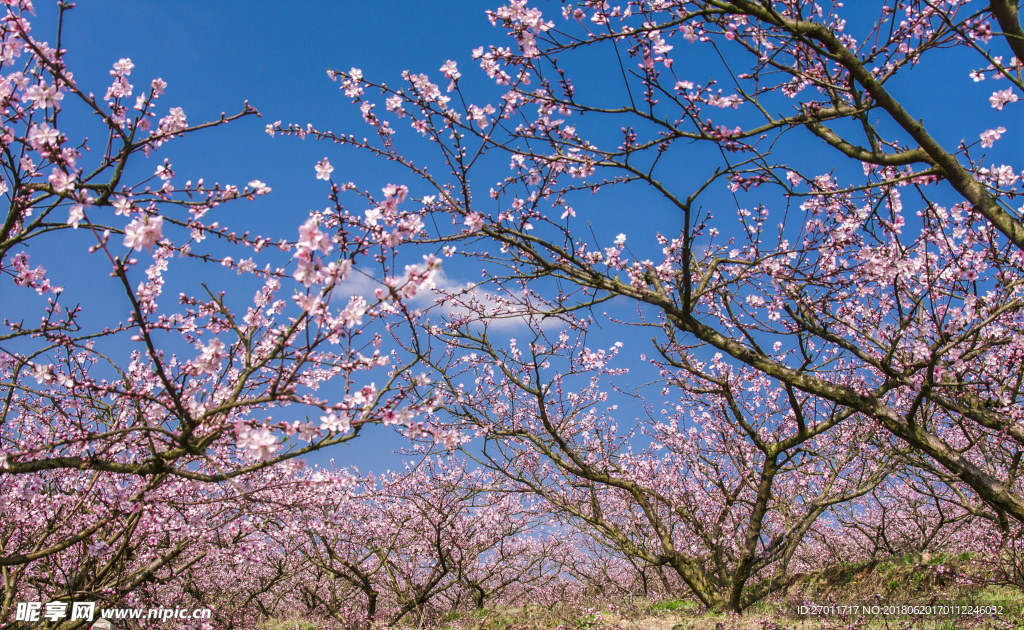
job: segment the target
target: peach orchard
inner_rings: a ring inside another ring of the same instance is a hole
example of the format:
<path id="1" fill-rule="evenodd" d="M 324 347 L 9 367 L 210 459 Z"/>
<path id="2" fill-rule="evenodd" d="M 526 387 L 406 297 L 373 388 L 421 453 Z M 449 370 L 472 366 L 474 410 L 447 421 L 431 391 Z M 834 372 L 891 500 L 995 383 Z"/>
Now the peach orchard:
<path id="1" fill-rule="evenodd" d="M 988 567 L 986 580 L 1024 585 L 1024 227 L 1020 191 L 1024 36 L 1016 0 L 892 0 L 886 4 L 767 0 L 512 1 L 488 12 L 495 43 L 387 78 L 339 68 L 327 72 L 364 126 L 335 131 L 297 122 L 255 123 L 256 106 L 199 122 L 173 102 L 174 87 L 125 58 L 111 60 L 107 85 L 81 85 L 61 43 L 62 31 L 76 28 L 72 3 L 58 3 L 59 23 L 37 37 L 30 0 L 7 0 L 2 21 L 0 190 L 9 206 L 0 233 L 0 423 L 0 617 L 9 623 L 19 602 L 97 601 L 110 605 L 212 607 L 211 628 L 258 627 L 269 619 L 306 619 L 337 628 L 430 623 L 478 608 L 599 597 L 693 598 L 709 610 L 740 612 L 825 566 L 923 552 L 967 553 Z M 260 233 L 259 223 L 226 225 L 222 208 L 272 194 L 274 182 L 220 183 L 182 181 L 162 152 L 229 122 L 289 142 L 320 142 L 325 157 L 309 165 L 309 186 L 322 188 L 327 208 L 295 214 L 289 233 Z M 354 440 L 371 424 L 392 426 L 410 440 L 408 468 L 381 476 L 307 463 L 303 456 Z M 347 180 L 346 160 L 373 160 L 397 176 L 383 189 Z M 954 95 L 965 103 L 961 116 L 936 125 L 921 103 Z M 88 622 L 52 616 L 37 627 L 85 628 Z M 100 313 L 82 304 L 100 289 L 110 296 Z"/>

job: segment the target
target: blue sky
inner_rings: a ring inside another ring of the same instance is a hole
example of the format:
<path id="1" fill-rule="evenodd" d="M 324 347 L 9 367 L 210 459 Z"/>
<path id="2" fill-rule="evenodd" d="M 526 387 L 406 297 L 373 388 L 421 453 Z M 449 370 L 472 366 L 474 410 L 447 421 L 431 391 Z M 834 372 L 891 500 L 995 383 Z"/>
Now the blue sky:
<path id="1" fill-rule="evenodd" d="M 314 163 L 330 154 L 337 181 L 353 180 L 371 189 L 381 176 L 380 167 L 332 146 L 289 138 L 269 138 L 263 127 L 273 121 L 312 123 L 319 128 L 350 130 L 362 125 L 357 112 L 326 74 L 328 68 L 360 67 L 369 75 L 398 83 L 403 68 L 437 75 L 441 63 L 450 58 L 469 63 L 471 49 L 497 38 L 483 12 L 491 3 L 446 0 L 424 3 L 401 1 L 296 3 L 236 1 L 201 2 L 188 0 L 175 2 L 87 0 L 66 15 L 62 46 L 69 51 L 66 60 L 80 85 L 100 96 L 110 83 L 109 69 L 119 58 L 128 57 L 136 64 L 131 77 L 137 92 L 157 76 L 169 84 L 156 112 L 163 117 L 169 107 L 182 106 L 192 125 L 240 110 L 245 99 L 261 111 L 263 119 L 249 118 L 169 144 L 152 159 L 142 162 L 140 173 L 151 174 L 164 157 L 171 159 L 179 184 L 188 179 L 242 186 L 256 178 L 273 187 L 273 194 L 253 202 L 242 201 L 217 208 L 219 222 L 239 230 L 252 228 L 268 236 L 294 238 L 308 211 L 327 206 L 328 184 L 315 179 Z M 116 287 L 102 288 L 106 272 L 100 259 L 61 266 L 61 244 L 74 242 L 82 234 L 65 234 L 50 242 L 51 252 L 32 251 L 33 262 L 45 262 L 57 284 L 91 289 L 77 295 L 92 312 L 123 319 L 128 308 Z M 339 466 L 356 465 L 364 473 L 401 465 L 391 451 L 408 444 L 388 430 L 370 426 L 356 441 L 312 457 L 313 462 L 335 458 Z M 35 3 L 34 36 L 52 44 L 56 42 L 56 4 L 45 0 Z M 72 136 L 100 128 L 69 110 L 62 119 Z"/>
<path id="2" fill-rule="evenodd" d="M 250 226 L 253 219 L 265 235 L 292 237 L 309 210 L 326 206 L 328 186 L 314 178 L 313 164 L 326 155 L 330 156 L 336 181 L 352 180 L 369 189 L 379 188 L 395 172 L 356 153 L 314 142 L 265 135 L 264 125 L 279 120 L 358 134 L 366 133 L 357 111 L 325 74 L 328 68 L 361 68 L 367 77 L 398 85 L 404 68 L 440 78 L 439 66 L 447 59 L 457 60 L 466 82 L 481 81 L 470 51 L 489 42 L 507 45 L 502 29 L 492 27 L 483 12 L 500 4 L 495 0 L 376 0 L 372 2 L 323 2 L 219 1 L 87 0 L 67 15 L 63 46 L 71 52 L 66 59 L 80 84 L 100 95 L 109 83 L 108 70 L 120 58 L 129 56 L 135 64 L 131 80 L 139 87 L 160 76 L 169 84 L 157 113 L 162 117 L 170 106 L 182 106 L 193 124 L 238 111 L 246 99 L 263 114 L 169 144 L 158 156 L 170 158 L 181 181 L 200 178 L 239 185 L 258 178 L 274 188 L 271 195 L 253 202 L 241 202 L 218 209 L 221 224 Z M 953 65 L 918 69 L 892 89 L 950 145 L 994 125 L 981 120 L 969 125 L 947 125 L 943 120 L 961 120 L 966 100 L 975 112 L 995 85 L 972 86 L 965 76 L 970 67 L 959 60 Z M 316 458 L 378 472 L 400 461 L 387 453 L 404 442 L 375 427 L 351 444 Z M 594 217 L 614 234 L 624 206 L 631 217 L 642 211 L 651 223 L 654 195 L 631 188 L 627 198 L 623 192 L 600 198 Z M 55 3 L 39 0 L 34 24 L 36 37 L 53 41 Z M 952 77 L 967 88 L 936 98 L 935 79 Z M 579 66 L 587 82 L 598 83 L 605 79 L 605 66 Z M 62 284 L 87 279 L 88 269 L 62 269 Z M 557 22 L 560 3 L 537 3 Z M 672 217 L 666 214 L 658 228 L 671 234 Z M 628 332 L 638 341 L 651 335 L 647 330 Z M 144 168 L 154 169 L 159 161 L 150 160 Z M 982 110 L 984 117 L 997 118 L 993 112 Z M 996 148 L 1014 149 L 1006 142 Z M 683 69 L 699 74 L 697 67 Z"/>
<path id="3" fill-rule="evenodd" d="M 78 79 L 101 89 L 107 84 L 109 67 L 120 57 L 130 57 L 136 65 L 132 78 L 139 86 L 158 76 L 170 84 L 160 107 L 183 106 L 191 124 L 239 110 L 246 99 L 263 113 L 263 120 L 250 119 L 201 135 L 169 150 L 182 178 L 194 173 L 211 180 L 241 184 L 258 177 L 276 189 L 271 204 L 279 211 L 285 205 L 296 212 L 325 205 L 326 186 L 313 186 L 313 163 L 329 151 L 310 142 L 274 140 L 262 133 L 264 124 L 278 120 L 313 124 L 323 128 L 351 127 L 353 112 L 335 84 L 327 79 L 326 68 L 362 67 L 366 73 L 397 81 L 400 70 L 413 64 L 435 73 L 444 59 L 458 55 L 468 60 L 470 48 L 480 45 L 495 34 L 483 14 L 486 3 L 444 1 L 424 3 L 387 0 L 370 3 L 340 2 L 313 2 L 289 5 L 278 2 L 196 2 L 187 0 L 174 2 L 89 0 L 70 12 L 64 41 Z M 361 160 L 344 165 L 353 180 L 374 171 Z M 43 17 L 51 8 L 39 2 L 36 29 L 54 28 Z M 175 150 L 188 159 L 176 158 Z"/>
<path id="4" fill-rule="evenodd" d="M 294 238 L 308 211 L 327 206 L 328 185 L 315 179 L 314 163 L 329 154 L 336 182 L 350 180 L 372 190 L 389 181 L 403 182 L 401 172 L 364 159 L 363 155 L 328 144 L 266 135 L 264 125 L 279 120 L 345 132 L 366 133 L 357 110 L 327 76 L 326 69 L 360 67 L 366 76 L 399 85 L 404 68 L 440 78 L 439 68 L 446 59 L 457 59 L 469 83 L 486 84 L 470 55 L 473 48 L 489 43 L 505 44 L 502 29 L 493 28 L 483 12 L 497 4 L 464 0 L 421 3 L 393 0 L 368 3 L 313 2 L 289 11 L 278 2 L 171 2 L 89 0 L 66 14 L 62 46 L 69 51 L 65 59 L 80 85 L 100 96 L 110 82 L 109 69 L 119 58 L 129 57 L 135 66 L 130 78 L 137 92 L 158 76 L 169 84 L 156 112 L 159 118 L 171 107 L 183 107 L 191 125 L 239 111 L 246 100 L 260 111 L 263 119 L 249 118 L 168 144 L 149 160 L 136 162 L 140 177 L 148 176 L 165 157 L 172 162 L 178 184 L 190 179 L 242 186 L 256 178 L 273 187 L 273 194 L 255 201 L 241 201 L 218 207 L 216 219 L 235 230 L 251 229 L 274 238 Z M 50 252 L 32 251 L 33 262 L 44 262 L 57 284 L 86 290 L 75 295 L 92 317 L 124 320 L 128 309 L 115 280 L 106 278 L 106 263 L 94 256 L 62 266 L 64 246 L 81 249 L 80 233 L 62 233 L 50 242 Z M 324 463 L 333 457 L 340 466 L 356 465 L 363 473 L 401 466 L 401 458 L 392 452 L 409 444 L 389 429 L 370 426 L 353 442 L 312 455 L 310 461 Z M 36 2 L 35 37 L 55 43 L 56 12 L 50 2 Z M 74 136 L 100 128 L 68 107 L 62 114 L 62 125 Z M 176 295 L 176 276 L 171 273 L 165 295 Z M 256 288 L 227 287 L 247 298 Z M 295 420 L 275 413 L 274 420 Z M 633 192 L 632 204 L 644 198 Z"/>

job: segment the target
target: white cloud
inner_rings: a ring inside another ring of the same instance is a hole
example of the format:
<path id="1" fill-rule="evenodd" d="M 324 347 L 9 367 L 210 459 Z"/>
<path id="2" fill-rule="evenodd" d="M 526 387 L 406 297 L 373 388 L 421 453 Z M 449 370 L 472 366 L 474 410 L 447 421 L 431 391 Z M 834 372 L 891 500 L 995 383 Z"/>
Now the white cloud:
<path id="1" fill-rule="evenodd" d="M 449 277 L 443 268 L 432 271 L 430 278 L 432 289 L 422 291 L 405 301 L 412 307 L 421 309 L 434 318 L 440 317 L 447 321 L 469 317 L 471 322 L 486 319 L 489 330 L 499 332 L 531 327 L 530 320 L 525 314 L 527 310 L 522 292 L 500 293 L 481 288 L 478 283 L 461 281 Z M 338 284 L 333 293 L 333 302 L 347 302 L 352 295 L 358 295 L 372 303 L 375 299 L 374 294 L 377 289 L 388 289 L 384 280 L 355 268 L 347 280 Z M 562 326 L 561 320 L 547 318 L 543 325 L 545 329 L 558 328 Z M 400 278 L 399 286 L 408 280 L 407 274 Z"/>

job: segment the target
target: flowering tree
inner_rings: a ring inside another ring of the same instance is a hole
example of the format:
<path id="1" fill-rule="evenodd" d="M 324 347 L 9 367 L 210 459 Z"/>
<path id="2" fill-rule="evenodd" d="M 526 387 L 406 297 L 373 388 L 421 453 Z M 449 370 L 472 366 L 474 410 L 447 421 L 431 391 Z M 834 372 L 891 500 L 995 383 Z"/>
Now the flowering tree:
<path id="1" fill-rule="evenodd" d="M 504 352 L 485 335 L 464 330 L 449 341 L 452 363 L 440 369 L 448 389 L 442 410 L 485 439 L 479 461 L 523 490 L 544 498 L 564 519 L 600 536 L 606 544 L 639 566 L 672 571 L 709 609 L 742 610 L 771 592 L 788 587 L 796 571 L 808 568 L 795 559 L 806 535 L 826 510 L 852 501 L 877 487 L 893 469 L 886 461 L 895 453 L 870 424 L 851 421 L 849 410 L 787 390 L 749 369 L 735 372 L 717 356 L 708 365 L 662 366 L 669 385 L 660 392 L 665 406 L 651 404 L 649 411 L 662 417 L 641 428 L 621 432 L 605 388 L 610 378 L 625 372 L 611 367 L 619 348 L 599 351 L 584 346 L 581 335 L 535 333 L 523 349 L 515 339 Z M 638 439 L 645 439 L 649 445 L 639 449 Z"/>
<path id="2" fill-rule="evenodd" d="M 1022 31 L 1015 3 L 903 0 L 869 17 L 863 8 L 798 1 L 719 0 L 609 3 L 583 2 L 563 7 L 559 19 L 517 0 L 488 15 L 510 35 L 509 45 L 478 48 L 473 56 L 501 93 L 471 95 L 455 61 L 441 66 L 449 91 L 420 74 L 406 73 L 402 90 L 367 80 L 357 70 L 333 73 L 378 136 L 368 141 L 326 133 L 322 135 L 403 164 L 438 196 L 432 211 L 452 218 L 458 228 L 437 235 L 449 249 L 483 262 L 484 277 L 479 287 L 508 318 L 530 311 L 555 315 L 626 298 L 640 305 L 635 323 L 661 325 L 668 340 L 662 347 L 672 364 L 701 365 L 710 347 L 735 366 L 746 365 L 786 388 L 879 424 L 989 506 L 997 518 L 1024 521 L 1024 491 L 1019 473 L 1024 436 L 1021 413 L 1021 273 L 1024 233 L 1018 208 L 1019 178 L 1000 138 L 1020 130 L 1011 114 L 1021 91 Z M 999 81 L 1001 88 L 963 101 L 959 126 L 920 119 L 922 106 L 896 96 L 909 90 L 926 94 L 926 101 L 947 98 L 946 85 Z M 602 226 L 598 214 L 579 215 L 591 194 L 603 193 L 610 203 L 631 203 L 614 191 L 622 187 L 643 199 L 653 218 L 643 224 Z M 394 121 L 404 119 L 435 144 L 450 170 L 443 176 L 405 160 Z M 490 188 L 490 201 L 473 194 L 490 156 L 510 158 L 510 172 Z M 949 76 L 943 53 L 974 69 Z M 581 61 L 601 68 L 599 80 L 580 71 Z M 546 295 L 540 278 L 559 282 Z"/>
<path id="3" fill-rule="evenodd" d="M 799 1 L 718 0 L 645 2 L 577 2 L 553 19 L 546 5 L 514 0 L 487 15 L 510 36 L 507 45 L 480 46 L 472 55 L 498 91 L 472 87 L 455 60 L 440 65 L 441 81 L 407 70 L 401 89 L 366 77 L 357 69 L 330 72 L 376 134 L 367 139 L 275 123 L 268 130 L 334 140 L 404 166 L 439 229 L 427 238 L 447 257 L 463 257 L 483 274 L 466 286 L 441 278 L 427 333 L 441 340 L 434 364 L 449 395 L 442 414 L 498 443 L 483 460 L 587 525 L 621 552 L 651 565 L 668 566 L 709 606 L 740 609 L 762 593 L 745 581 L 763 570 L 766 585 L 785 574 L 805 532 L 825 510 L 844 524 L 842 503 L 872 490 L 886 474 L 876 463 L 888 458 L 914 464 L 939 483 L 937 521 L 944 537 L 977 517 L 1012 537 L 1024 520 L 1022 366 L 1024 228 L 1013 156 L 999 140 L 1021 130 L 1009 113 L 1020 97 L 1024 37 L 1015 3 L 904 0 L 868 16 L 864 8 Z M 596 367 L 595 334 L 631 335 L 623 324 L 661 328 L 653 352 L 660 378 L 683 391 L 681 411 L 666 410 L 671 422 L 646 425 L 653 446 L 670 454 L 632 453 L 633 434 L 618 435 L 614 418 L 594 408 L 622 374 Z M 714 487 L 729 506 L 731 488 L 753 493 L 739 512 L 725 510 L 716 524 L 686 518 L 677 499 L 658 482 L 684 471 L 699 482 L 686 499 Z M 962 97 L 960 126 L 922 118 L 911 92 L 939 100 L 953 81 L 968 85 L 1000 80 L 999 89 Z M 819 448 L 838 483 L 823 494 L 807 493 L 808 479 L 796 469 L 789 483 L 776 478 L 781 469 Z M 929 492 L 917 487 L 892 502 L 884 489 L 871 496 L 877 513 L 931 503 Z M 434 145 L 447 170 L 426 169 L 407 158 L 418 134 Z M 529 348 L 503 350 L 501 337 L 515 324 L 532 329 Z M 688 542 L 708 527 L 708 548 L 690 554 L 676 549 L 679 524 Z M 551 338 L 544 327 L 563 325 L 585 332 L 588 342 Z M 730 543 L 713 534 L 714 526 L 748 534 Z M 861 435 L 875 436 L 876 452 L 860 451 Z M 893 542 L 894 549 L 941 539 L 934 530 L 916 543 Z M 801 507 L 783 517 L 771 515 L 772 505 Z M 593 380 L 567 383 L 592 369 Z M 607 205 L 630 208 L 609 217 Z M 938 58 L 956 54 L 956 67 Z"/>
<path id="4" fill-rule="evenodd" d="M 229 484 L 215 484 L 163 475 L 151 478 L 133 477 L 116 485 L 100 471 L 93 471 L 83 487 L 79 471 L 61 471 L 47 475 L 18 475 L 3 496 L 3 537 L 8 563 L 3 567 L 4 589 L 0 612 L 4 619 L 13 619 L 19 602 L 67 603 L 73 601 L 92 601 L 99 607 L 170 608 L 212 608 L 214 624 L 253 627 L 266 618 L 251 601 L 277 587 L 299 570 L 295 562 L 279 555 L 258 528 L 260 514 L 269 509 L 295 509 L 294 496 L 307 484 L 312 471 L 303 471 L 301 462 L 290 462 L 237 477 Z M 88 620 L 68 621 L 66 617 L 49 619 L 52 627 L 88 627 Z M 244 558 L 244 580 L 232 571 Z M 89 534 L 77 542 L 71 534 L 83 531 Z M 269 608 L 287 611 L 291 608 L 267 602 Z"/>
<path id="5" fill-rule="evenodd" d="M 56 40 L 42 41 L 31 28 L 31 2 L 5 2 L 0 28 L 2 122 L 0 188 L 9 205 L 0 232 L 0 290 L 5 308 L 0 338 L 0 567 L 4 571 L 0 613 L 6 620 L 18 602 L 82 599 L 127 605 L 144 596 L 147 585 L 187 571 L 199 561 L 237 553 L 247 534 L 224 547 L 224 530 L 243 520 L 241 499 L 279 483 L 256 473 L 309 452 L 353 439 L 365 424 L 381 422 L 430 433 L 414 419 L 433 402 L 408 399 L 409 371 L 419 358 L 387 348 L 382 318 L 412 321 L 402 301 L 416 292 L 433 259 L 404 273 L 391 271 L 404 232 L 380 240 L 373 230 L 348 224 L 340 207 L 303 217 L 288 238 L 272 240 L 249 229 L 234 231 L 213 219 L 222 203 L 265 196 L 272 188 L 255 179 L 243 187 L 180 180 L 168 159 L 155 159 L 168 143 L 259 114 L 247 102 L 237 114 L 191 124 L 181 107 L 161 108 L 167 83 L 157 77 L 139 91 L 131 82 L 136 68 L 129 58 L 116 60 L 99 98 L 77 79 L 60 41 L 73 4 L 59 2 Z M 345 294 L 340 306 L 331 301 L 364 260 L 392 281 L 373 296 Z M 325 178 L 332 168 L 324 159 L 309 174 Z M 381 206 L 403 201 L 405 192 L 395 188 Z"/>
<path id="6" fill-rule="evenodd" d="M 268 514 L 269 530 L 282 548 L 305 559 L 304 579 L 299 588 L 310 605 L 307 613 L 357 627 L 384 620 L 393 626 L 409 616 L 423 624 L 469 605 L 480 609 L 489 599 L 508 601 L 517 589 L 542 586 L 560 573 L 551 559 L 552 540 L 536 534 L 537 514 L 519 497 L 500 492 L 493 476 L 467 470 L 464 461 L 425 459 L 405 471 L 374 478 L 359 478 L 346 471 L 330 474 L 319 472 L 293 512 Z M 511 558 L 514 549 L 521 557 Z"/>
<path id="7" fill-rule="evenodd" d="M 0 357 L 5 398 L 0 463 L 9 475 L 69 469 L 148 475 L 163 473 L 213 482 L 350 439 L 368 421 L 408 426 L 420 409 L 395 386 L 414 362 L 389 353 L 373 323 L 385 315 L 405 316 L 402 300 L 416 294 L 439 262 L 435 257 L 394 272 L 395 249 L 419 229 L 418 212 L 402 210 L 403 228 L 387 234 L 350 221 L 341 206 L 312 214 L 297 226 L 297 238 L 279 240 L 231 230 L 207 219 L 220 204 L 237 199 L 255 199 L 272 191 L 256 179 L 243 188 L 178 181 L 167 159 L 149 169 L 143 162 L 171 141 L 259 113 L 247 103 L 239 114 L 192 126 L 178 106 L 158 120 L 158 104 L 168 84 L 157 78 L 138 95 L 129 81 L 135 66 L 128 58 L 115 62 L 103 100 L 78 85 L 64 62 L 65 51 L 56 46 L 34 39 L 28 19 L 32 3 L 8 2 L 2 30 L 5 65 L 23 68 L 3 77 L 5 148 L 0 186 L 11 202 L 0 238 L 0 262 L 5 292 L 23 303 L 6 318 Z M 88 294 L 81 288 L 56 284 L 75 256 L 104 273 L 87 292 L 101 292 L 122 309 L 90 315 L 79 305 Z M 386 279 L 374 296 L 355 295 L 338 289 L 365 257 Z M 87 156 L 86 129 L 63 132 L 58 121 L 83 111 L 94 116 L 105 145 L 99 156 Z M 33 246 L 44 258 L 57 233 L 73 240 L 64 258 L 51 260 L 51 270 L 30 260 Z M 393 214 L 408 193 L 402 186 L 386 190 L 379 208 Z M 245 298 L 217 289 L 219 279 L 246 289 Z M 313 169 L 318 179 L 327 179 L 334 168 L 324 158 Z M 291 406 L 293 419 L 271 422 L 271 411 Z M 169 280 L 181 291 L 172 299 L 162 295 Z M 330 305 L 335 294 L 345 293 L 343 308 Z M 61 3 L 60 24 L 72 6 Z M 316 393 L 329 384 L 331 400 Z M 189 276 L 207 279 L 189 286 Z"/>

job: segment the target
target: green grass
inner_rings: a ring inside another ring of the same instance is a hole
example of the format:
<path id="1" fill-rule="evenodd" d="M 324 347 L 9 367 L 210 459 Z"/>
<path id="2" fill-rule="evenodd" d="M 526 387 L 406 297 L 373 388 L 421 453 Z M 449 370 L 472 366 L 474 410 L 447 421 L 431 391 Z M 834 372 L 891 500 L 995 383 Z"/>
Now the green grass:
<path id="1" fill-rule="evenodd" d="M 692 610 L 696 609 L 700 607 L 699 603 L 691 600 L 683 600 L 667 600 L 657 602 L 651 605 L 650 610 L 658 612 L 670 612 Z"/>

